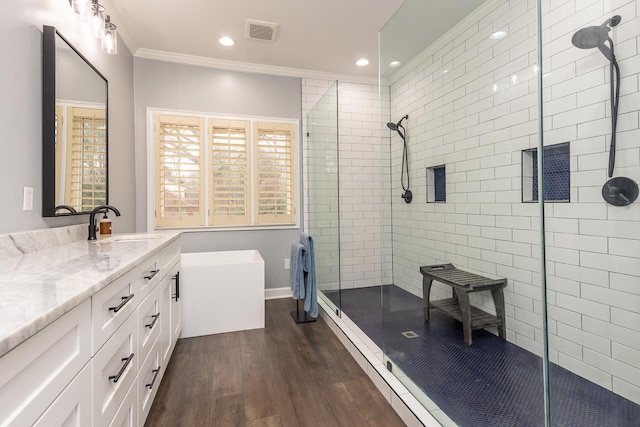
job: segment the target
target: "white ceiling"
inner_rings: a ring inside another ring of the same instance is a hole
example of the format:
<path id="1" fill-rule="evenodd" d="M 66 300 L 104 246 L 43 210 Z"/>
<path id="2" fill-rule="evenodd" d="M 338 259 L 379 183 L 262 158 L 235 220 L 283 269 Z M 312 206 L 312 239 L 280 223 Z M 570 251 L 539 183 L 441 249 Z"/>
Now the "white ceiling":
<path id="1" fill-rule="evenodd" d="M 405 0 L 326 0 L 320 1 L 298 0 L 111 0 L 108 2 L 121 22 L 116 22 L 124 31 L 125 39 L 135 55 L 144 56 L 143 52 L 156 51 L 229 61 L 360 76 L 374 77 L 378 75 L 378 32 L 402 5 Z M 423 29 L 426 35 L 412 38 L 420 43 L 412 51 L 417 53 L 445 32 L 454 23 L 470 12 L 469 8 L 459 8 L 458 0 L 451 4 L 441 0 L 408 0 L 406 5 L 419 1 L 429 8 L 429 13 L 420 17 L 421 25 L 417 25 L 417 30 Z M 247 39 L 244 35 L 245 18 L 279 23 L 278 38 L 272 43 Z M 234 47 L 226 48 L 218 44 L 217 40 L 224 35 L 232 37 L 237 42 Z M 438 20 L 438 15 L 449 18 L 443 29 L 442 21 L 436 30 L 424 21 L 430 19 Z M 369 58 L 370 64 L 365 67 L 355 66 L 356 59 Z M 463 1 L 477 6 L 480 0 Z M 446 14 L 438 13 L 437 8 L 447 9 Z"/>

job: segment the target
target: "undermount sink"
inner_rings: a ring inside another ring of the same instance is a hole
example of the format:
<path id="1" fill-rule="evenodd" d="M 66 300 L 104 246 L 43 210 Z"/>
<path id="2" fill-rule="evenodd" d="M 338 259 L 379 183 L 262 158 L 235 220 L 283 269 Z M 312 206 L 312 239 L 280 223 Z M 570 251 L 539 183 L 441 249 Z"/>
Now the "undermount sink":
<path id="1" fill-rule="evenodd" d="M 154 234 L 148 234 L 129 234 L 115 235 L 111 237 L 100 239 L 99 242 L 133 242 L 146 241 L 155 239 L 160 235 Z"/>

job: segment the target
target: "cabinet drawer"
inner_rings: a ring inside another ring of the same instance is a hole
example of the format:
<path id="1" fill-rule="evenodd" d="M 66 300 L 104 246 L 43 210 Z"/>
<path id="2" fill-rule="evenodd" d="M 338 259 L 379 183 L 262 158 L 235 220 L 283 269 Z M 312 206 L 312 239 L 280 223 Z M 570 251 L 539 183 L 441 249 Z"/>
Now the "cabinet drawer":
<path id="1" fill-rule="evenodd" d="M 160 258 L 161 258 L 162 268 L 164 272 L 167 272 L 169 268 L 173 265 L 179 260 L 181 249 L 180 239 L 177 240 L 162 248 Z"/>
<path id="2" fill-rule="evenodd" d="M 31 425 L 36 421 L 90 359 L 91 339 L 90 318 L 90 299 L 82 303 L 12 350 L 0 359 L 0 425 Z"/>
<path id="3" fill-rule="evenodd" d="M 91 365 L 87 364 L 83 369 L 40 418 L 34 425 L 34 427 L 56 427 L 60 426 L 69 427 L 83 427 L 91 425 Z"/>
<path id="4" fill-rule="evenodd" d="M 136 316 L 132 314 L 104 345 L 93 358 L 92 376 L 93 382 L 93 427 L 100 427 L 109 425 L 135 378 L 137 373 L 138 361 L 136 353 L 137 349 L 137 327 Z"/>
<path id="5" fill-rule="evenodd" d="M 160 333 L 162 324 L 162 316 L 168 316 L 169 312 L 161 313 L 160 292 L 160 286 L 156 286 L 140 305 L 137 310 L 138 340 L 138 351 L 140 361 L 145 360 Z"/>
<path id="6" fill-rule="evenodd" d="M 156 340 L 148 357 L 145 361 L 140 370 L 138 378 L 138 399 L 139 425 L 143 426 L 145 422 L 160 384 L 164 367 L 161 363 L 161 354 L 159 340 Z"/>
<path id="7" fill-rule="evenodd" d="M 135 310 L 137 305 L 140 300 L 140 296 L 135 294 L 134 284 L 135 274 L 133 269 L 92 296 L 92 321 L 93 339 L 92 354 L 96 353 L 110 337 Z"/>
<path id="8" fill-rule="evenodd" d="M 137 378 L 133 383 L 111 423 L 108 427 L 138 427 L 138 401 L 137 397 L 138 393 Z"/>
<path id="9" fill-rule="evenodd" d="M 159 250 L 151 257 L 145 260 L 134 269 L 135 276 L 134 283 L 134 290 L 140 297 L 140 301 L 154 289 L 154 288 L 159 282 L 164 273 L 161 268 L 160 257 Z"/>

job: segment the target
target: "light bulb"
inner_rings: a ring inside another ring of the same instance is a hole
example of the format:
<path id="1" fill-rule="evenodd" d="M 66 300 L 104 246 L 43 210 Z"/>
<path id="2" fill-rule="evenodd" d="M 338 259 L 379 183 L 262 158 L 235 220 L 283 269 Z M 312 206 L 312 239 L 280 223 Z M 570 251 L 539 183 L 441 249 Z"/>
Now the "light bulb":
<path id="1" fill-rule="evenodd" d="M 117 26 L 110 22 L 110 17 L 108 14 L 105 19 L 104 31 L 105 31 L 104 37 L 102 39 L 101 44 L 101 48 L 104 53 L 111 54 L 117 54 Z"/>
<path id="2" fill-rule="evenodd" d="M 98 10 L 93 12 L 91 20 L 94 36 L 99 39 L 102 39 L 105 35 L 105 26 L 104 15 Z"/>

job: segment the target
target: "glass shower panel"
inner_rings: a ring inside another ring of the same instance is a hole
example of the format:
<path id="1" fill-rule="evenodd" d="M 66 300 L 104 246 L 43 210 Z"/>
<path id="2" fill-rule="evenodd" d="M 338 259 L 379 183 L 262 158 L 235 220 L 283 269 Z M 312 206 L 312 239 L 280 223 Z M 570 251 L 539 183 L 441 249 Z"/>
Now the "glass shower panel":
<path id="1" fill-rule="evenodd" d="M 640 426 L 640 205 L 636 200 L 640 178 L 639 98 L 640 57 L 638 50 L 640 31 L 640 3 L 633 0 L 603 0 L 587 1 L 560 0 L 542 2 L 542 94 L 544 147 L 568 143 L 569 170 L 560 175 L 545 163 L 542 176 L 544 189 L 567 185 L 570 199 L 565 203 L 545 203 L 545 237 L 548 320 L 550 409 L 552 425 L 575 426 Z"/>
<path id="2" fill-rule="evenodd" d="M 538 148 L 537 84 L 538 80 L 537 11 L 535 2 L 524 0 L 457 1 L 454 7 L 443 1 L 407 0 L 380 32 L 381 76 L 390 83 L 390 116 L 386 119 L 393 124 L 408 114 L 404 122 L 412 203 L 403 200 L 402 175 L 403 140 L 398 131 L 390 131 L 393 284 L 381 287 L 382 319 L 377 328 L 369 327 L 373 340 L 382 346 L 385 365 L 443 425 L 478 426 L 545 426 L 543 367 L 545 358 L 541 273 L 541 205 L 522 201 L 523 163 L 534 164 L 522 151 Z M 439 196 L 428 198 L 438 190 Z"/>
<path id="3" fill-rule="evenodd" d="M 340 309 L 340 236 L 338 138 L 338 81 L 331 84 L 325 93 L 307 115 L 306 122 L 308 135 L 307 140 L 306 154 L 308 173 L 307 192 L 307 218 L 306 229 L 314 239 L 317 286 L 319 296 L 338 313 Z"/>

